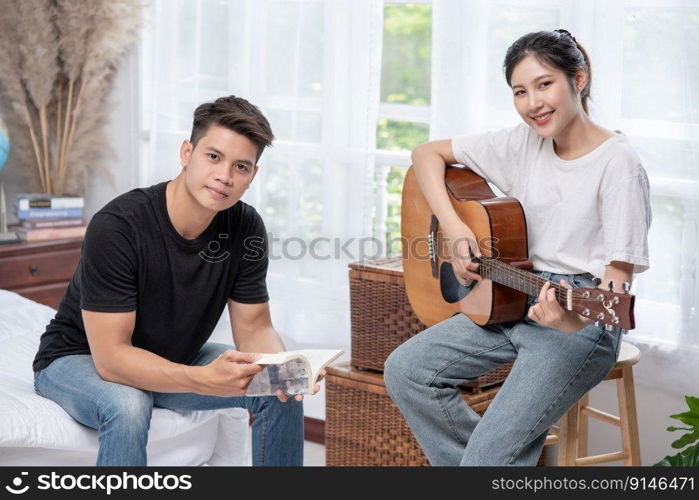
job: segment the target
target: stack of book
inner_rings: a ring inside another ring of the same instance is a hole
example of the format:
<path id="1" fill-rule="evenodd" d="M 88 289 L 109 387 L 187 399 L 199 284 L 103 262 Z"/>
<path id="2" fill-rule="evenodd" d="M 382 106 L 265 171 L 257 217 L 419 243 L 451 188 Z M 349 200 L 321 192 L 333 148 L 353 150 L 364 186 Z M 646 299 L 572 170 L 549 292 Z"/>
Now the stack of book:
<path id="1" fill-rule="evenodd" d="M 86 222 L 84 216 L 84 197 L 56 196 L 40 193 L 18 194 L 16 207 L 16 215 L 19 222 L 13 228 L 19 238 L 25 241 L 35 241 L 71 238 L 84 236 L 86 228 Z"/>

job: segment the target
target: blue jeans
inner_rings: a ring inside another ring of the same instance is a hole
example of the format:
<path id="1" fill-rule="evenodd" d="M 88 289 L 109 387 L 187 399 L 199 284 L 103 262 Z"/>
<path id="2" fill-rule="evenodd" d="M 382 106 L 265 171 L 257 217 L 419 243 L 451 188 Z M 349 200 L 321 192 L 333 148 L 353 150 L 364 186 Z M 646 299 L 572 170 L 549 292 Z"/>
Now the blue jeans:
<path id="1" fill-rule="evenodd" d="M 153 406 L 177 410 L 211 410 L 236 407 L 250 410 L 255 418 L 252 427 L 253 449 L 253 465 L 263 466 L 284 465 L 303 466 L 303 403 L 291 398 L 284 404 L 274 396 L 250 397 L 243 396 L 231 397 L 208 396 L 191 393 L 161 393 L 143 390 L 126 385 L 105 381 L 97 373 L 91 355 L 69 355 L 56 359 L 44 369 L 34 374 L 35 388 L 36 393 L 54 401 L 64 408 L 76 421 L 98 431 L 99 450 L 97 458 L 97 466 L 147 466 L 146 448 Z M 214 343 L 206 343 L 191 365 L 206 365 L 215 359 L 230 346 Z"/>
<path id="2" fill-rule="evenodd" d="M 617 360 L 623 330 L 617 327 L 609 331 L 592 323 L 573 333 L 566 333 L 539 325 L 526 317 L 521 321 L 497 324 L 481 327 L 461 313 L 425 330 L 398 347 L 386 361 L 384 374 L 387 391 L 403 415 L 424 452 L 432 465 L 509 465 L 532 466 L 537 463 L 549 429 L 587 392 L 605 378 Z M 508 361 L 515 361 L 510 374 L 482 417 L 465 403 L 457 386 L 465 381 L 476 378 Z M 594 287 L 591 275 L 563 275 L 546 272 L 535 273 L 556 283 L 565 278 L 573 287 Z M 529 307 L 539 300 L 535 297 L 529 297 Z"/>

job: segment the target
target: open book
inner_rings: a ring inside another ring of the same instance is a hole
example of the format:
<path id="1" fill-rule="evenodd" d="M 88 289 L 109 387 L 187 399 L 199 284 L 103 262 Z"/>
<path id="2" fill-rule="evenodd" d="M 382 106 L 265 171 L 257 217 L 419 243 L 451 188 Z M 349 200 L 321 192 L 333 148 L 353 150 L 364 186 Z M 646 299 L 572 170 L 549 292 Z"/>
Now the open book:
<path id="1" fill-rule="evenodd" d="M 306 349 L 302 350 L 282 352 L 271 354 L 264 354 L 254 364 L 266 365 L 265 369 L 254 376 L 247 388 L 246 396 L 275 395 L 277 390 L 281 389 L 286 395 L 307 394 L 312 394 L 314 386 L 322 369 L 343 354 L 342 350 Z"/>

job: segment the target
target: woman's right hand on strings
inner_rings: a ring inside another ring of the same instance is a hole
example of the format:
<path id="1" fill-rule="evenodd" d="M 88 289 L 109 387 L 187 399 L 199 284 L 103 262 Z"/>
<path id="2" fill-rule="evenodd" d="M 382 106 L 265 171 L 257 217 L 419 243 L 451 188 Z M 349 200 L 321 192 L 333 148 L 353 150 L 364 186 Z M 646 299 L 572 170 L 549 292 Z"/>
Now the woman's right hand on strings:
<path id="1" fill-rule="evenodd" d="M 462 223 L 446 233 L 450 243 L 450 248 L 451 262 L 457 277 L 461 281 L 469 282 L 472 280 L 480 280 L 483 278 L 477 272 L 479 268 L 479 264 L 471 260 L 471 255 L 480 258 L 482 255 L 478 246 L 475 235 L 469 227 Z"/>

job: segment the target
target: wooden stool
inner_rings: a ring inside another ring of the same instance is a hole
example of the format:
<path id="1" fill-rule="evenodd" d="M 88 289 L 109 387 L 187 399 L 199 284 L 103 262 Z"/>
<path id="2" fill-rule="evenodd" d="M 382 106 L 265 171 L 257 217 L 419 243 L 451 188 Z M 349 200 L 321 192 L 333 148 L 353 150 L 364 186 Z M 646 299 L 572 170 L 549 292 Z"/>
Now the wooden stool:
<path id="1" fill-rule="evenodd" d="M 557 426 L 553 426 L 544 445 L 558 443 L 558 466 L 588 465 L 623 460 L 625 465 L 641 466 L 639 437 L 632 367 L 640 360 L 640 350 L 633 345 L 622 341 L 618 361 L 604 380 L 616 379 L 619 413 L 618 417 L 589 406 L 589 391 L 561 419 Z M 588 421 L 590 417 L 618 426 L 621 432 L 623 450 L 599 455 L 588 456 Z"/>

